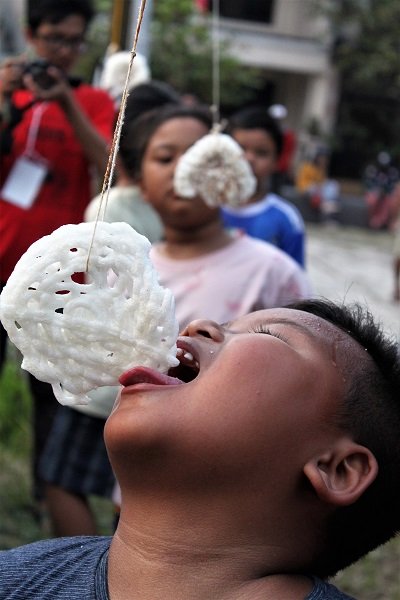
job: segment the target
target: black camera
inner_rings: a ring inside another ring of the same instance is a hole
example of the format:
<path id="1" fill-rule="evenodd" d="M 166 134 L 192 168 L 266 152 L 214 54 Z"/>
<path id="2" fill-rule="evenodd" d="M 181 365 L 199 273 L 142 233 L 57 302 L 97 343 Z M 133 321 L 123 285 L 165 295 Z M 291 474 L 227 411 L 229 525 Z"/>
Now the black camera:
<path id="1" fill-rule="evenodd" d="M 47 71 L 48 67 L 53 66 L 49 62 L 43 59 L 38 59 L 25 65 L 24 69 L 23 74 L 30 74 L 37 85 L 43 89 L 49 89 L 54 86 L 58 81 L 50 75 Z"/>

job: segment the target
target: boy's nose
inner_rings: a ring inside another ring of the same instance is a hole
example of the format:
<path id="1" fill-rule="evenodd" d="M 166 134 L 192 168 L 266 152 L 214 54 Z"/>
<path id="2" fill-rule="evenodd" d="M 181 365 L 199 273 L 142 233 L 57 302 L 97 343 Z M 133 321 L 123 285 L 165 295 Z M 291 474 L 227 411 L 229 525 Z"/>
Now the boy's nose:
<path id="1" fill-rule="evenodd" d="M 224 331 L 222 326 L 211 320 L 198 319 L 193 321 L 186 326 L 181 335 L 190 337 L 201 336 L 212 339 L 213 341 L 220 342 L 224 342 Z"/>

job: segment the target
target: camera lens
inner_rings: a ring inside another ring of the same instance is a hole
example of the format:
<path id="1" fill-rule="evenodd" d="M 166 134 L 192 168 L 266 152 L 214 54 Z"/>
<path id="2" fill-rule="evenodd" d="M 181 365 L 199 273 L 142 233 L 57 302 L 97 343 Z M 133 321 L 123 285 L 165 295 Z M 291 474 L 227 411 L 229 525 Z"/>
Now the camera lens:
<path id="1" fill-rule="evenodd" d="M 48 89 L 56 84 L 56 80 L 52 76 L 48 74 L 47 70 L 50 65 L 48 61 L 41 60 L 37 60 L 27 64 L 24 70 L 24 74 L 30 74 L 37 85 L 43 89 Z"/>

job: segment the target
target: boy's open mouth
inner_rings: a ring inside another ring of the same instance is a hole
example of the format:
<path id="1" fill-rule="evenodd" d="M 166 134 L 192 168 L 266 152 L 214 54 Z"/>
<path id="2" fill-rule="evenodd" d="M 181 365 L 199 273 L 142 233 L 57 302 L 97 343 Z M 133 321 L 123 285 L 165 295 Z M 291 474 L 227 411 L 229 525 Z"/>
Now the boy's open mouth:
<path id="1" fill-rule="evenodd" d="M 156 385 L 177 385 L 189 382 L 196 378 L 199 372 L 199 361 L 195 359 L 191 353 L 181 348 L 178 348 L 177 357 L 180 361 L 178 366 L 170 369 L 166 375 L 152 368 L 141 366 L 135 367 L 122 374 L 119 380 L 120 384 L 126 387 L 141 383 L 150 383 Z"/>
<path id="2" fill-rule="evenodd" d="M 171 368 L 168 372 L 168 376 L 179 379 L 181 383 L 188 383 L 196 378 L 199 373 L 200 369 L 198 360 L 194 358 L 192 354 L 178 347 L 177 357 L 180 361 L 178 366 Z"/>

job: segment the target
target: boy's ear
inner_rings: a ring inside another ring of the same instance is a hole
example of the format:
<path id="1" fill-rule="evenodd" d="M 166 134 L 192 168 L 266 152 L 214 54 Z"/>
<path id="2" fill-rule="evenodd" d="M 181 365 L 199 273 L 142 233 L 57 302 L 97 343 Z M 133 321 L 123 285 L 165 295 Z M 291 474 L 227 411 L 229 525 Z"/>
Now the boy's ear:
<path id="1" fill-rule="evenodd" d="M 26 26 L 25 29 L 25 36 L 26 40 L 30 43 L 33 39 L 34 37 L 34 33 L 32 29 L 28 26 Z"/>
<path id="2" fill-rule="evenodd" d="M 326 503 L 338 506 L 345 506 L 356 502 L 368 487 L 372 484 L 378 473 L 378 464 L 376 458 L 369 449 L 352 441 L 348 438 L 340 438 L 329 451 L 308 461 L 304 467 L 303 471 L 319 498 Z"/>

